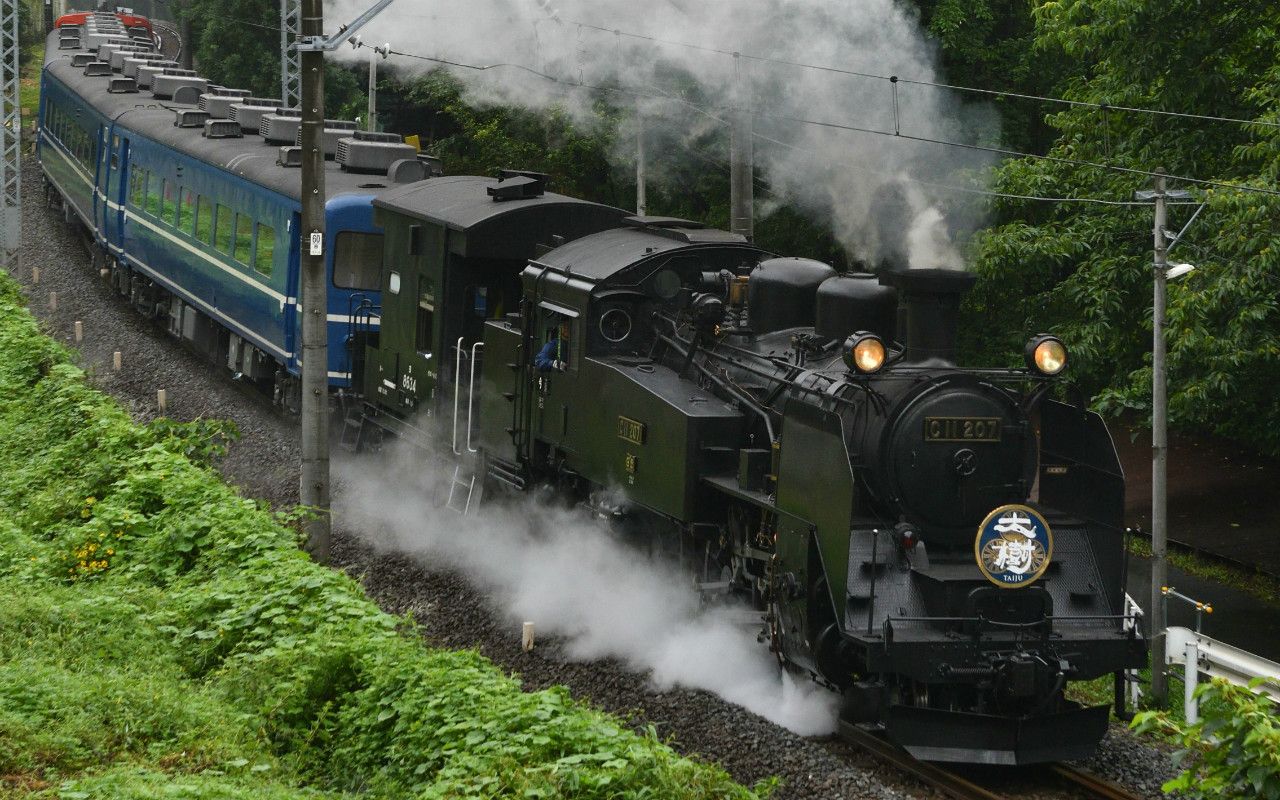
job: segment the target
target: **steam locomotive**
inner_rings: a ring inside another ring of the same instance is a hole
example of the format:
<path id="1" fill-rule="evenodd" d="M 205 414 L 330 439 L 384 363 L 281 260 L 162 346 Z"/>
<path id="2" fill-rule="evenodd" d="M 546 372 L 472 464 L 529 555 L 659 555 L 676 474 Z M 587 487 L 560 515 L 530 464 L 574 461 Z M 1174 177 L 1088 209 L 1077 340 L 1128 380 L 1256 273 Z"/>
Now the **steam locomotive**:
<path id="1" fill-rule="evenodd" d="M 1054 398 L 1066 368 L 1067 348 L 1051 335 L 1028 339 L 1025 369 L 968 369 L 954 361 L 958 307 L 973 278 L 960 270 L 914 269 L 843 275 L 818 262 L 774 256 L 738 236 L 679 219 L 645 217 L 548 191 L 546 176 L 535 173 L 421 178 L 433 169 L 395 137 L 359 135 L 336 122 L 326 126 L 329 305 L 330 382 L 342 404 L 342 441 L 359 449 L 390 435 L 451 451 L 457 463 L 446 504 L 465 513 L 487 496 L 550 487 L 625 532 L 691 563 L 704 590 L 742 595 L 760 609 L 769 645 L 782 664 L 841 691 L 847 722 L 876 728 L 922 759 L 1013 764 L 1086 757 L 1104 734 L 1109 707 L 1079 707 L 1063 695 L 1068 682 L 1115 675 L 1117 710 L 1123 713 L 1122 671 L 1145 664 L 1143 641 L 1124 609 L 1123 476 L 1109 434 L 1097 414 Z M 271 388 L 285 406 L 296 396 L 299 251 L 297 114 L 158 61 L 146 32 L 101 14 L 62 21 L 51 36 L 43 83 L 39 151 L 47 182 L 69 215 L 92 231 L 114 285 L 136 305 L 235 373 Z M 140 100 L 144 82 L 164 105 Z"/>
<path id="2" fill-rule="evenodd" d="M 348 422 L 348 439 L 363 443 L 386 434 L 431 439 L 413 420 L 438 417 L 459 463 L 447 503 L 465 513 L 487 493 L 551 486 L 620 528 L 692 561 L 703 586 L 747 596 L 761 610 L 770 646 L 782 663 L 843 692 L 845 720 L 877 728 L 918 757 L 928 760 L 1016 764 L 1087 757 L 1105 732 L 1110 707 L 1080 707 L 1063 696 L 1068 682 L 1115 675 L 1117 709 L 1124 714 L 1123 671 L 1145 664 L 1144 643 L 1124 608 L 1123 477 L 1111 438 L 1098 415 L 1052 397 L 1066 367 L 1066 347 L 1054 336 L 1036 335 L 1027 342 L 1025 369 L 967 369 L 954 362 L 959 303 L 975 277 L 959 270 L 917 269 L 846 275 L 816 261 L 775 257 L 738 236 L 679 219 L 639 216 L 548 192 L 544 175 L 506 172 L 498 179 L 461 176 L 431 179 L 375 198 L 375 221 L 386 232 L 379 337 L 361 359 L 365 404 Z"/>

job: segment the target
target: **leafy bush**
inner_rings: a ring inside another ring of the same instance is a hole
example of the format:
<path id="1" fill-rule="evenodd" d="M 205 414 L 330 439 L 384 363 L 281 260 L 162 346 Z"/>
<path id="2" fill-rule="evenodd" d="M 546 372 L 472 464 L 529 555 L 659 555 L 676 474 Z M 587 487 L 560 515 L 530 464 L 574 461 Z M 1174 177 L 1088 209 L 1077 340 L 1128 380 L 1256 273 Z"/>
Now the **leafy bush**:
<path id="1" fill-rule="evenodd" d="M 1196 693 L 1200 701 L 1201 721 L 1191 724 L 1174 722 L 1165 712 L 1142 712 L 1135 717 L 1133 725 L 1139 732 L 1159 732 L 1179 740 L 1184 747 L 1174 754 L 1175 764 L 1187 766 L 1179 776 L 1165 784 L 1163 790 L 1194 800 L 1234 800 L 1247 797 L 1271 800 L 1280 799 L 1280 723 L 1274 703 L 1268 696 L 1217 679 L 1197 687 Z M 1251 686 L 1259 686 L 1263 679 L 1256 679 Z"/>
<path id="2" fill-rule="evenodd" d="M 235 431 L 215 422 L 134 424 L 120 408 L 88 386 L 61 347 L 41 335 L 10 280 L 0 275 L 0 781 L 0 793 L 57 792 L 61 798 L 182 796 L 195 798 L 400 797 L 751 798 L 758 794 L 733 783 L 721 769 L 678 756 L 650 731 L 638 736 L 616 720 L 573 701 L 562 688 L 529 694 L 477 653 L 426 650 L 406 621 L 382 613 L 349 577 L 310 563 L 285 522 L 228 487 L 208 465 Z"/>

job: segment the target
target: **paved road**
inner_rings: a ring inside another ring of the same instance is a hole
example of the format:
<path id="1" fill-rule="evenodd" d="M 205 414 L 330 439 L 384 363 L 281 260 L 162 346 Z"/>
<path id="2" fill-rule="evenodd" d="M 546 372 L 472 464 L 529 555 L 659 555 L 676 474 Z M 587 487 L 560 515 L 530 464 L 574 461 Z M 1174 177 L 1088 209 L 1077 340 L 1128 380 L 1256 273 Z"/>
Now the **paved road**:
<path id="1" fill-rule="evenodd" d="M 1242 592 L 1186 573 L 1170 566 L 1168 584 L 1183 594 L 1212 605 L 1214 612 L 1203 619 L 1202 633 L 1280 663 L 1280 598 L 1270 603 L 1265 603 Z M 1150 604 L 1150 559 L 1134 558 L 1130 561 L 1128 592 L 1145 610 Z M 1179 601 L 1169 600 L 1169 625 L 1195 628 L 1195 615 L 1193 608 Z"/>

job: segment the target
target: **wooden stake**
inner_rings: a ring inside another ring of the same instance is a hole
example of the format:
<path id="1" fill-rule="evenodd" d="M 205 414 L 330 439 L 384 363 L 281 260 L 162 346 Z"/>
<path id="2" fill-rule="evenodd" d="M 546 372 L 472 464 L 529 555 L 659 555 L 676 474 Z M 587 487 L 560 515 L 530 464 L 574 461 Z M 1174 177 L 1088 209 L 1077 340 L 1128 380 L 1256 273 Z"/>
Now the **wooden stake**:
<path id="1" fill-rule="evenodd" d="M 74 340 L 78 343 L 83 340 L 83 325 L 82 321 L 74 321 Z"/>
<path id="2" fill-rule="evenodd" d="M 33 285 L 38 285 L 40 281 L 40 271 L 38 267 L 32 267 L 31 274 L 31 280 Z"/>
<path id="3" fill-rule="evenodd" d="M 165 389 L 159 389 L 157 392 L 157 403 L 159 412 L 164 414 L 167 410 L 167 394 Z"/>
<path id="4" fill-rule="evenodd" d="M 113 371 L 117 372 L 121 371 L 122 365 L 122 351 L 116 351 L 113 353 L 112 366 Z"/>
<path id="5" fill-rule="evenodd" d="M 57 311 L 57 292 L 50 292 L 49 297 L 48 306 L 50 311 Z"/>
<path id="6" fill-rule="evenodd" d="M 529 652 L 533 650 L 535 645 L 535 634 L 533 622 L 524 622 L 522 629 L 522 648 L 524 652 Z"/>

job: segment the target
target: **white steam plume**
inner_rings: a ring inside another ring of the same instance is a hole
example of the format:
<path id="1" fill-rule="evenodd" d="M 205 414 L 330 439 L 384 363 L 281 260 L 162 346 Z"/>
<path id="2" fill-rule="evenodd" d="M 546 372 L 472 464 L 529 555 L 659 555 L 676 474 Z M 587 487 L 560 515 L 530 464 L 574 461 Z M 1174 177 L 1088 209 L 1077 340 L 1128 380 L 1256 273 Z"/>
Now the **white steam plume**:
<path id="1" fill-rule="evenodd" d="M 469 90 L 469 102 L 515 105 L 533 109 L 561 106 L 585 121 L 593 118 L 589 93 L 564 84 L 608 85 L 627 90 L 610 95 L 620 105 L 637 103 L 658 158 L 651 171 L 661 175 L 662 161 L 699 148 L 709 131 L 722 129 L 736 103 L 754 109 L 756 166 L 774 193 L 802 207 L 818 221 L 829 224 L 850 252 L 876 266 L 882 261 L 921 267 L 961 267 L 952 230 L 938 208 L 939 183 L 981 170 L 991 160 L 980 153 L 896 137 L 846 131 L 795 121 L 816 120 L 884 132 L 957 142 L 992 141 L 999 129 L 991 108 L 959 105 L 947 90 L 773 63 L 781 61 L 837 67 L 843 70 L 932 82 L 938 79 L 936 48 L 925 39 L 913 11 L 891 0 L 400 0 L 361 31 L 365 41 L 389 42 L 398 51 L 475 65 L 509 65 L 484 71 L 452 68 Z M 325 12 L 330 27 L 349 21 L 367 7 L 367 0 L 329 0 Z M 423 71 L 440 65 L 392 55 L 396 68 Z M 629 164 L 635 145 L 622 136 L 616 163 Z M 631 32 L 683 44 L 674 45 L 628 37 Z M 732 57 L 709 50 L 766 57 L 774 62 Z M 364 58 L 345 48 L 341 58 Z M 560 84 L 533 73 L 555 76 Z"/>
<path id="2" fill-rule="evenodd" d="M 485 592 L 510 624 L 513 641 L 519 637 L 521 621 L 534 621 L 539 633 L 558 636 L 567 657 L 578 660 L 616 658 L 631 669 L 649 674 L 657 688 L 682 687 L 709 691 L 802 735 L 830 733 L 835 727 L 837 696 L 825 690 L 782 674 L 766 646 L 756 641 L 755 631 L 732 619 L 728 609 L 703 608 L 688 576 L 620 541 L 603 524 L 580 512 L 542 506 L 529 499 L 508 506 L 486 505 L 466 517 L 435 505 L 432 495 L 450 480 L 406 454 L 404 458 L 343 464 L 333 505 L 343 526 L 359 532 L 376 549 L 410 555 L 433 567 L 457 570 Z"/>

